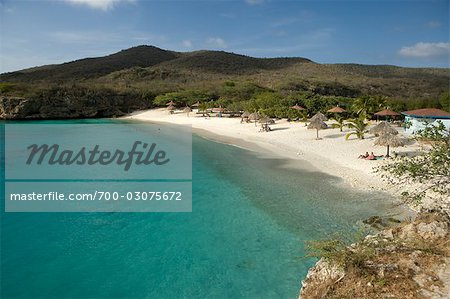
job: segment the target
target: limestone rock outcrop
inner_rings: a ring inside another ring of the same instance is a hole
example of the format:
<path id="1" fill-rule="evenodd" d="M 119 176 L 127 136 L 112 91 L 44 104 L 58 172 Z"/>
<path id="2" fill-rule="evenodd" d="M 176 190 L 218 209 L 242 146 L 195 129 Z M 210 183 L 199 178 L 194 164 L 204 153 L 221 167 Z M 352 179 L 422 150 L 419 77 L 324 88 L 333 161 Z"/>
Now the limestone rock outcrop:
<path id="1" fill-rule="evenodd" d="M 333 261 L 319 260 L 314 267 L 309 270 L 306 278 L 302 283 L 300 294 L 300 299 L 333 298 L 421 298 L 446 299 L 450 297 L 450 219 L 447 213 L 434 211 L 424 211 L 419 213 L 414 221 L 384 230 L 375 235 L 369 235 L 363 240 L 346 248 L 350 254 L 364 252 L 365 256 L 361 254 L 349 264 L 342 266 L 335 265 Z"/>
<path id="2" fill-rule="evenodd" d="M 128 95 L 112 95 L 100 97 L 94 96 L 78 97 L 67 95 L 48 98 L 43 97 L 29 98 L 12 97 L 0 96 L 0 119 L 8 120 L 31 119 L 59 119 L 115 117 L 121 116 L 129 112 L 136 110 L 149 108 L 151 102 L 141 98 Z"/>

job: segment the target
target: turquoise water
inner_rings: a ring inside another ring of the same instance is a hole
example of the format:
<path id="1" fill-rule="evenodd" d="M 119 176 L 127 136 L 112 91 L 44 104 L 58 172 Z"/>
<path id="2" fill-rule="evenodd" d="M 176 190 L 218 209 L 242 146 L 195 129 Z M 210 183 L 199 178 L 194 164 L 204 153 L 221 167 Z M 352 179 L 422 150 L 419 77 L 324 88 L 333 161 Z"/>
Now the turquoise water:
<path id="1" fill-rule="evenodd" d="M 320 173 L 288 169 L 289 161 L 280 159 L 263 159 L 248 151 L 235 147 L 213 142 L 194 135 L 193 142 L 193 213 L 5 213 L 1 212 L 1 298 L 229 298 L 297 298 L 301 280 L 315 260 L 305 258 L 304 241 L 326 237 L 331 232 L 352 230 L 357 226 L 357 222 L 370 216 L 394 212 L 385 194 L 356 192 L 337 187 L 338 179 Z"/>

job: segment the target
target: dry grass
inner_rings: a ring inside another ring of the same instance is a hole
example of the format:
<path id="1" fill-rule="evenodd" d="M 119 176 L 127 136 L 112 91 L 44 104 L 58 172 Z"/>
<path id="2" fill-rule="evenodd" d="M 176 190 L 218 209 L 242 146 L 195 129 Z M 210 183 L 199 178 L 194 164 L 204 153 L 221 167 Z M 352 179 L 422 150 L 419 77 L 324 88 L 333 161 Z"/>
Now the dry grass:
<path id="1" fill-rule="evenodd" d="M 338 265 L 344 269 L 346 275 L 337 281 L 327 281 L 311 288 L 302 293 L 302 299 L 315 298 L 339 299 L 348 298 L 397 298 L 414 299 L 425 298 L 423 293 L 432 292 L 444 286 L 436 271 L 439 265 L 446 263 L 445 258 L 450 256 L 450 233 L 442 238 L 438 238 L 431 241 L 421 238 L 403 239 L 399 237 L 403 226 L 392 229 L 393 238 L 386 238 L 382 235 L 359 242 L 351 247 L 340 250 L 330 251 L 326 259 L 329 263 Z M 424 223 L 428 224 L 437 221 L 444 221 L 449 223 L 448 217 L 442 214 L 430 213 L 425 213 L 415 220 L 414 224 Z"/>

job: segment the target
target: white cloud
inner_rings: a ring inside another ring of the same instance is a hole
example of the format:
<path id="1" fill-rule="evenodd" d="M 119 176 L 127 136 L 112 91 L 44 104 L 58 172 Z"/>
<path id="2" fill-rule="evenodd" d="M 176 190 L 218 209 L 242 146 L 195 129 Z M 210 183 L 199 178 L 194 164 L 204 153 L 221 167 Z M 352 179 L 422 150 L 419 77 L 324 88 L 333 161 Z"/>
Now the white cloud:
<path id="1" fill-rule="evenodd" d="M 435 21 L 434 20 L 427 22 L 425 25 L 426 27 L 431 28 L 437 28 L 441 26 L 441 23 L 439 21 Z"/>
<path id="2" fill-rule="evenodd" d="M 419 42 L 414 45 L 409 47 L 405 47 L 401 48 L 398 52 L 401 56 L 409 57 L 424 58 L 428 58 L 448 56 L 450 55 L 450 43 L 446 43 L 442 42 L 438 43 L 433 43 Z"/>
<path id="3" fill-rule="evenodd" d="M 245 0 L 246 3 L 250 5 L 256 5 L 261 4 L 265 2 L 264 0 Z"/>
<path id="4" fill-rule="evenodd" d="M 99 9 L 105 11 L 109 10 L 115 7 L 117 4 L 122 3 L 131 3 L 137 1 L 135 0 L 63 0 L 63 1 L 76 5 L 85 5 L 91 8 L 95 9 Z"/>
<path id="5" fill-rule="evenodd" d="M 182 42 L 182 46 L 186 48 L 192 48 L 193 46 L 193 45 L 192 41 L 188 40 L 183 40 Z"/>
<path id="6" fill-rule="evenodd" d="M 223 39 L 218 37 L 213 37 L 215 38 L 208 38 L 206 42 L 208 45 L 217 48 L 227 48 L 227 44 L 226 43 Z"/>

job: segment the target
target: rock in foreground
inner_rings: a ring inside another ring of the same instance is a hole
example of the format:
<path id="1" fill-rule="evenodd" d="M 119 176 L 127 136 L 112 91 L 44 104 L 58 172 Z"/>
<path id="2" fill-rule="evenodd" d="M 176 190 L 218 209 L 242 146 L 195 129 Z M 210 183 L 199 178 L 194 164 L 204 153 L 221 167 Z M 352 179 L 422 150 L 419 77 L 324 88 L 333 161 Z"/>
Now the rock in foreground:
<path id="1" fill-rule="evenodd" d="M 302 284 L 300 295 L 301 299 L 330 298 L 450 298 L 450 219 L 447 214 L 438 212 L 421 212 L 413 222 L 401 225 L 395 228 L 386 229 L 373 236 L 368 236 L 362 241 L 347 248 L 345 254 L 346 260 L 338 262 L 330 258 L 326 259 L 322 258 L 309 272 Z"/>

